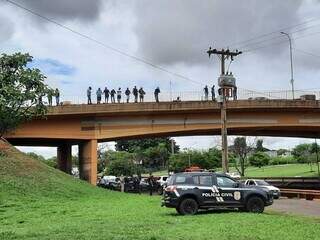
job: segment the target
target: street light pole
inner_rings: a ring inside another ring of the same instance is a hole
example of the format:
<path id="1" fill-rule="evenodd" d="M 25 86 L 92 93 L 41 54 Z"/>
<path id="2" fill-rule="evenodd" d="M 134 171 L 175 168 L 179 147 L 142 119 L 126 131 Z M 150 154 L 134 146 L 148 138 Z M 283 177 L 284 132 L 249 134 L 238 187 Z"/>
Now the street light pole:
<path id="1" fill-rule="evenodd" d="M 289 34 L 285 32 L 280 32 L 281 34 L 286 35 L 289 41 L 290 55 L 291 72 L 291 78 L 290 83 L 291 81 L 292 95 L 293 100 L 294 98 L 294 85 L 293 70 L 293 64 L 292 49 L 292 42 L 291 38 Z"/>

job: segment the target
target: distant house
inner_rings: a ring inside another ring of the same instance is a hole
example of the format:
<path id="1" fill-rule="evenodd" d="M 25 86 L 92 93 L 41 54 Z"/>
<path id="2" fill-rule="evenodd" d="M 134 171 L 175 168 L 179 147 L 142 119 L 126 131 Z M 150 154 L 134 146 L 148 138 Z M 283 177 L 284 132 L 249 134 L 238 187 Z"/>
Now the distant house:
<path id="1" fill-rule="evenodd" d="M 273 157 L 277 157 L 278 155 L 277 150 L 269 150 L 264 152 L 270 157 L 273 158 Z"/>

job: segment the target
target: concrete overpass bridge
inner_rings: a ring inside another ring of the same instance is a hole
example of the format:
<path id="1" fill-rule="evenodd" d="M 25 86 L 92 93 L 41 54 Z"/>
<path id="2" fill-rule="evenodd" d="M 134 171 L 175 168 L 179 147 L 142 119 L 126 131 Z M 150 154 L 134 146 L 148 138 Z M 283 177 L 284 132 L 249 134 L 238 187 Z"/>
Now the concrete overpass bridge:
<path id="1" fill-rule="evenodd" d="M 71 145 L 79 145 L 80 177 L 95 185 L 97 170 L 97 143 L 122 139 L 149 137 L 173 136 L 210 135 L 220 135 L 221 122 L 220 117 L 220 103 L 209 101 L 187 101 L 181 102 L 141 103 L 88 105 L 82 104 L 51 107 L 46 119 L 37 119 L 22 125 L 14 132 L 5 137 L 14 145 L 29 146 L 58 146 L 58 167 L 65 172 L 71 172 Z M 249 100 L 240 100 L 227 102 L 228 128 L 228 134 L 233 135 L 262 136 L 280 136 L 313 138 L 320 136 L 320 101 L 286 100 L 265 100 L 261 101 Z"/>

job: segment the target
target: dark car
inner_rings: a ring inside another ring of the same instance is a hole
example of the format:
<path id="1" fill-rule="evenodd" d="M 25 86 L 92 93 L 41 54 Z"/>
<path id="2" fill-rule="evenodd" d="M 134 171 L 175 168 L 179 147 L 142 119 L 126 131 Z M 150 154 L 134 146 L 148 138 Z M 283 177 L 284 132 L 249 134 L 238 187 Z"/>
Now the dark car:
<path id="1" fill-rule="evenodd" d="M 169 179 L 163 196 L 162 205 L 171 208 L 176 208 L 178 213 L 184 215 L 197 213 L 198 209 L 230 208 L 234 209 L 237 208 L 244 211 L 259 213 L 263 213 L 265 206 L 270 206 L 273 202 L 273 197 L 272 192 L 261 189 L 256 187 L 246 186 L 227 175 L 210 172 L 186 172 L 172 175 Z"/>

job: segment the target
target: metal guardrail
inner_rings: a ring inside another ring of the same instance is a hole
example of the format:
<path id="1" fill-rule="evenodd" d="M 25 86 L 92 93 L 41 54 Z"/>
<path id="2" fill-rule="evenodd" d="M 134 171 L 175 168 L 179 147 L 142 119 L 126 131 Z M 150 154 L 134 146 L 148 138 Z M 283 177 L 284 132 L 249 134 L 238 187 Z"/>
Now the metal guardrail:
<path id="1" fill-rule="evenodd" d="M 295 189 L 286 189 L 280 188 L 281 196 L 282 196 L 290 198 L 303 198 L 307 200 L 320 199 L 320 191 L 311 190 Z"/>
<path id="2" fill-rule="evenodd" d="M 292 189 L 314 190 L 318 191 L 319 189 L 320 191 L 320 178 L 318 177 L 255 177 L 247 179 L 262 179 L 271 184 L 279 188 Z"/>
<path id="3" fill-rule="evenodd" d="M 275 100 L 292 100 L 292 92 L 288 90 L 278 91 L 259 91 L 243 89 L 238 89 L 237 94 L 237 99 L 242 100 L 268 100 L 266 99 Z M 205 96 L 203 91 L 180 91 L 168 92 L 164 91 L 159 94 L 159 101 L 176 101 L 179 97 L 180 101 L 206 101 Z M 61 102 L 69 101 L 72 104 L 86 104 L 87 100 L 86 93 L 81 96 L 65 95 L 61 92 L 60 101 Z M 295 93 L 296 99 L 299 99 L 303 95 L 315 95 L 316 99 L 320 99 L 320 90 L 296 90 Z M 152 90 L 146 92 L 146 94 L 144 98 L 144 102 L 154 102 L 155 100 L 154 95 Z M 121 103 L 126 103 L 126 96 L 122 93 Z M 96 96 L 93 92 L 92 97 L 92 102 L 96 104 Z M 130 102 L 135 101 L 133 96 L 131 93 L 130 98 Z M 212 97 L 210 93 L 207 100 L 212 101 Z M 104 94 L 102 97 L 102 103 L 104 103 Z M 46 102 L 46 98 L 44 96 L 44 102 Z M 110 103 L 110 97 L 109 100 Z"/>

